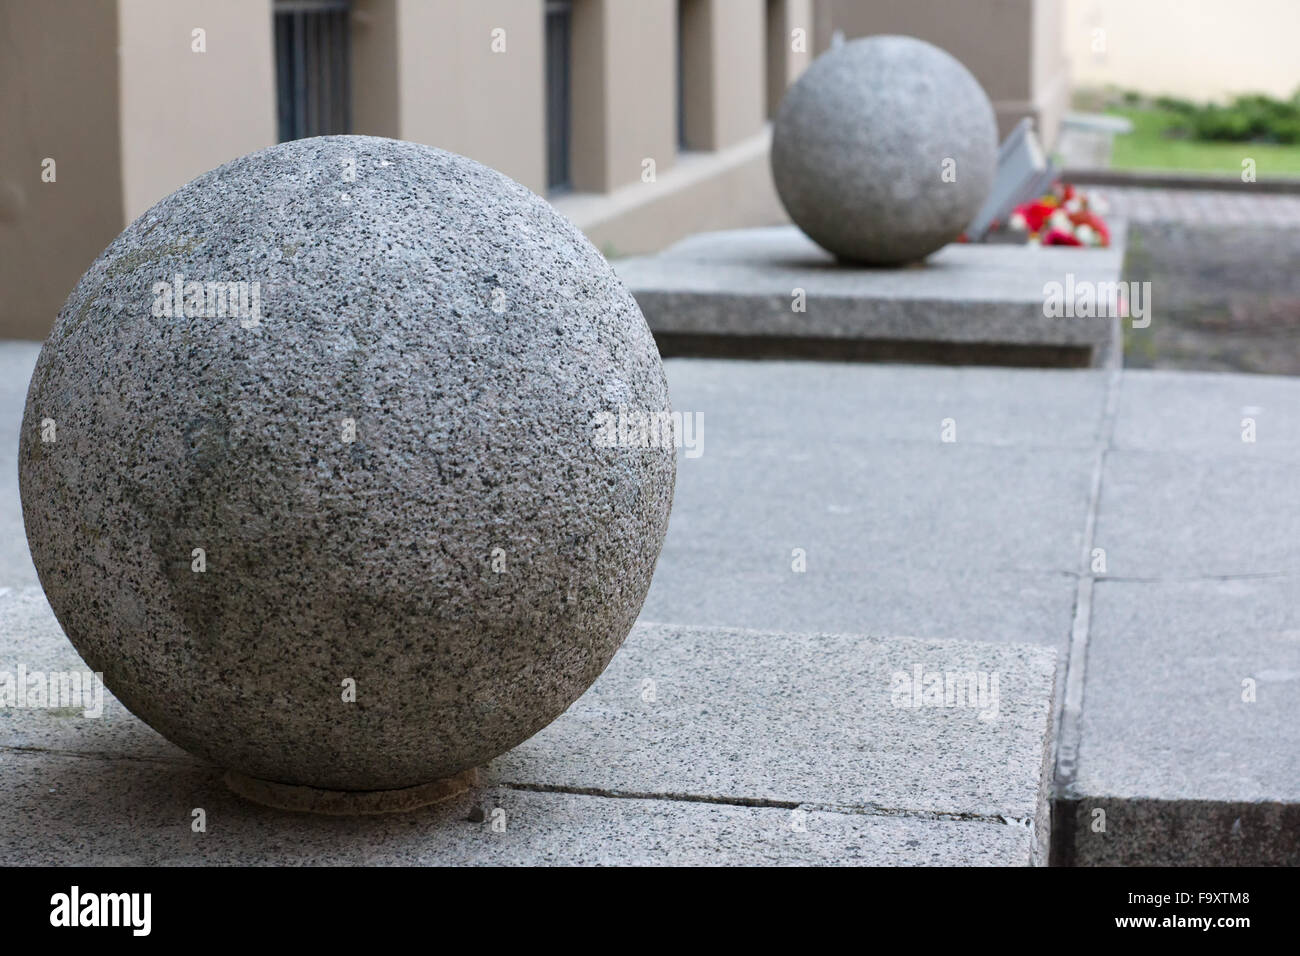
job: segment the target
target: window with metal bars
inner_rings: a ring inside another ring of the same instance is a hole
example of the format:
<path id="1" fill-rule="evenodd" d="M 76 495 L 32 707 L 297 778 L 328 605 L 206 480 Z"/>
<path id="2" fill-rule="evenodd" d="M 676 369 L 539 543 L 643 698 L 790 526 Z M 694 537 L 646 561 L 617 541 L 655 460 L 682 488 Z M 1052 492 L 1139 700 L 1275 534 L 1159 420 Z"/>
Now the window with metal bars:
<path id="1" fill-rule="evenodd" d="M 545 11 L 547 157 L 547 181 L 550 192 L 562 192 L 572 187 L 570 164 L 571 105 L 570 85 L 571 67 L 570 60 L 572 4 L 569 0 L 546 0 Z"/>
<path id="2" fill-rule="evenodd" d="M 351 131 L 351 94 L 349 20 L 350 6 L 348 0 L 276 0 L 274 7 L 274 33 L 277 75 L 278 135 L 281 142 L 312 136 L 347 133 Z"/>

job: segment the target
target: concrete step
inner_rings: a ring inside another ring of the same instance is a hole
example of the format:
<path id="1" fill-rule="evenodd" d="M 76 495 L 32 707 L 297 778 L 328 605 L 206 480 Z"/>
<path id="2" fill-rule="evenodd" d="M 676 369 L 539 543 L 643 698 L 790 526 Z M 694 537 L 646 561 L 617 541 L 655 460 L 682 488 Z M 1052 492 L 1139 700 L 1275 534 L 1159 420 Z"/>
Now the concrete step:
<path id="1" fill-rule="evenodd" d="M 1061 654 L 1063 716 L 1055 836 L 1061 863 L 1300 864 L 1300 485 L 1294 478 L 1300 461 L 1300 380 L 1285 377 L 1171 372 L 983 369 L 673 360 L 667 366 L 674 407 L 704 416 L 703 455 L 681 460 L 671 526 L 643 615 L 652 619 L 798 630 L 921 633 L 941 638 L 1028 642 L 1054 648 Z M 1244 418 L 1255 421 L 1254 441 L 1243 441 Z M 791 568 L 797 548 L 805 571 Z M 943 441 L 948 418 L 955 441 Z"/>
<path id="2" fill-rule="evenodd" d="M 1068 734 L 1078 759 L 1059 778 L 1058 862 L 1079 865 L 1300 865 L 1300 483 L 1295 479 L 1300 465 L 1300 380 L 1288 377 L 1195 373 L 1125 373 L 1115 396 L 1116 414 L 1097 503 L 1096 544 L 1105 548 L 1107 569 L 1093 584 L 1081 711 Z"/>
<path id="3" fill-rule="evenodd" d="M 94 863 L 411 863 L 862 864 L 1027 865 L 1046 862 L 1055 654 L 1033 646 L 713 629 L 642 623 L 594 686 L 552 725 L 484 769 L 479 788 L 447 804 L 406 814 L 340 820 L 269 810 L 232 796 L 219 772 L 172 746 L 107 695 L 98 718 L 68 707 L 0 708 L 0 864 L 54 864 L 75 858 Z M 0 673 L 85 670 L 37 588 L 0 592 Z M 952 686 L 947 703 L 905 686 L 920 668 L 924 683 L 934 674 L 984 675 L 983 695 Z M 196 808 L 205 810 L 208 832 L 195 834 L 190 825 Z M 469 822 L 472 807 L 482 809 L 480 822 Z"/>

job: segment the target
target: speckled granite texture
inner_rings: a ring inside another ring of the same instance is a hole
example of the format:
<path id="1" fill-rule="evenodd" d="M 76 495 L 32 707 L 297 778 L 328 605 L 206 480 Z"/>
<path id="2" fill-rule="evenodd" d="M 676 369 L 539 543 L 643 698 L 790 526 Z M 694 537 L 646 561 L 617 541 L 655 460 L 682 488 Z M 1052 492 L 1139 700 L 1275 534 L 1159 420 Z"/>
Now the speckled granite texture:
<path id="1" fill-rule="evenodd" d="M 96 260 L 69 298 L 39 358 L 29 390 L 19 449 L 20 492 L 33 561 L 60 623 L 85 660 L 127 707 L 175 743 L 222 766 L 276 782 L 346 790 L 406 788 L 481 764 L 545 727 L 599 675 L 629 631 L 646 594 L 667 525 L 675 472 L 670 448 L 597 447 L 592 438 L 596 415 L 626 407 L 660 412 L 669 406 L 663 369 L 642 313 L 596 249 L 538 196 L 485 166 L 430 147 L 370 137 L 326 137 L 291 142 L 240 158 L 190 183 L 143 214 Z M 190 283 L 238 283 L 222 306 L 215 287 Z"/>
<path id="2" fill-rule="evenodd" d="M 771 163 L 776 189 L 791 219 L 819 244 L 844 260 L 891 266 L 920 259 L 958 237 L 976 214 L 993 185 L 999 144 L 993 106 L 973 75 L 947 52 L 918 39 L 900 36 L 873 36 L 850 41 L 821 56 L 786 93 L 774 121 Z M 951 160 L 955 180 L 945 180 L 945 162 Z"/>

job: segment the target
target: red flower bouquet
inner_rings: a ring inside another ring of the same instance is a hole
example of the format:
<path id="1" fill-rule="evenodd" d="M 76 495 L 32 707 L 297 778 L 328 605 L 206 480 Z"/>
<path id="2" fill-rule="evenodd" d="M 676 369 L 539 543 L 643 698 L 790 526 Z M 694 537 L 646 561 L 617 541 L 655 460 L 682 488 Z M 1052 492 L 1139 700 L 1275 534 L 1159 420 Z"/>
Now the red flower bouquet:
<path id="1" fill-rule="evenodd" d="M 1008 228 L 1027 233 L 1030 244 L 1105 247 L 1110 245 L 1110 232 L 1100 213 L 1104 211 L 1104 205 L 1099 198 L 1089 196 L 1069 184 L 1056 183 L 1051 192 L 1036 200 L 1017 206 L 1008 221 Z"/>

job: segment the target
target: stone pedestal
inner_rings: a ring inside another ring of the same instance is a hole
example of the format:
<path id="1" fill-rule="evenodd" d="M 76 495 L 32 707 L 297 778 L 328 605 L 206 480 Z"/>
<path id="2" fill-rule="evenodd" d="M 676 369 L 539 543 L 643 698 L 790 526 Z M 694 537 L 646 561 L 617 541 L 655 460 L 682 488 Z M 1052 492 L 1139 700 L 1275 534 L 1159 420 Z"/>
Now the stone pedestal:
<path id="1" fill-rule="evenodd" d="M 1001 244 L 949 244 L 920 264 L 899 268 L 865 268 L 841 264 L 792 226 L 697 234 L 657 255 L 617 261 L 615 269 L 633 293 L 665 356 L 786 357 L 1034 366 L 1099 367 L 1119 362 L 1120 322 L 1112 318 L 1052 317 L 1045 305 L 1049 283 L 1071 289 L 1119 282 L 1126 234 L 1122 223 L 1113 223 L 1111 248 L 1087 249 Z"/>

